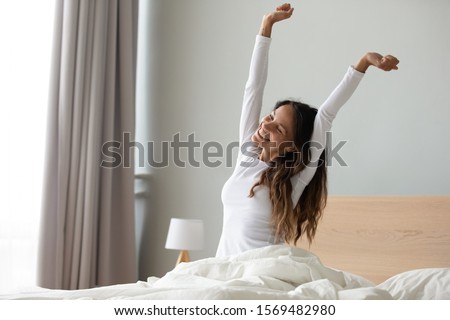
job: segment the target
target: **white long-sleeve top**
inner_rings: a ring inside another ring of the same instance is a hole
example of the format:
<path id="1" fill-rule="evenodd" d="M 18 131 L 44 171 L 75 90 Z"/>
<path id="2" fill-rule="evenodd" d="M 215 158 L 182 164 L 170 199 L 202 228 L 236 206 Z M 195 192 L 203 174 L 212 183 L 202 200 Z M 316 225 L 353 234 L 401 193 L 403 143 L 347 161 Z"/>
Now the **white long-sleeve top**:
<path id="1" fill-rule="evenodd" d="M 264 161 L 260 161 L 251 150 L 251 137 L 259 127 L 264 88 L 266 83 L 268 70 L 268 58 L 271 39 L 257 35 L 251 62 L 249 76 L 245 89 L 240 124 L 239 135 L 240 149 L 234 172 L 225 184 L 222 191 L 223 213 L 223 228 L 216 256 L 226 256 L 236 254 L 248 250 L 274 244 L 275 239 L 271 222 L 272 206 L 269 194 L 269 187 L 260 185 L 255 190 L 254 197 L 249 197 L 249 193 L 254 184 L 259 180 L 262 172 L 269 167 Z M 343 79 L 327 99 L 319 108 L 315 119 L 313 132 L 311 140 L 317 143 L 322 148 L 311 148 L 311 163 L 318 161 L 325 147 L 326 132 L 330 130 L 334 119 L 338 111 L 353 94 L 364 74 L 355 70 L 353 67 L 349 67 Z M 299 173 L 291 178 L 293 190 L 292 195 L 293 206 L 297 204 L 302 193 L 313 177 L 316 171 L 316 166 L 310 164 Z"/>

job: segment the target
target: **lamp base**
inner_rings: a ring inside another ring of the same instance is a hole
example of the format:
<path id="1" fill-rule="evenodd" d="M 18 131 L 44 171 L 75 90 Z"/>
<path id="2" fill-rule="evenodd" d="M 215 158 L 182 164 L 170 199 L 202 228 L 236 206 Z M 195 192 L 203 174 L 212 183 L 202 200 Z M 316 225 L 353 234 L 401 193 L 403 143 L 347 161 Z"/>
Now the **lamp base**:
<path id="1" fill-rule="evenodd" d="M 189 254 L 187 250 L 181 250 L 177 260 L 176 265 L 180 264 L 178 263 L 186 262 L 190 262 L 190 259 Z"/>

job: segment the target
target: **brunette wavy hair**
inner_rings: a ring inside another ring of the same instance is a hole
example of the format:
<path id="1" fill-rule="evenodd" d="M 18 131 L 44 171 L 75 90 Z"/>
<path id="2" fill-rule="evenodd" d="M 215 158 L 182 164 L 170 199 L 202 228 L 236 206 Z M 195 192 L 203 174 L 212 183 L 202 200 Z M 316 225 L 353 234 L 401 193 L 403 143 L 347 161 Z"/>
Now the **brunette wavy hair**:
<path id="1" fill-rule="evenodd" d="M 317 109 L 301 102 L 289 100 L 284 100 L 276 103 L 274 110 L 285 105 L 291 105 L 295 112 L 295 126 L 294 143 L 296 148 L 296 152 L 287 152 L 273 160 L 268 167 L 262 174 L 258 182 L 251 188 L 249 196 L 254 197 L 256 187 L 263 185 L 268 187 L 273 210 L 272 215 L 272 223 L 276 240 L 296 244 L 305 233 L 310 245 L 315 235 L 318 223 L 322 216 L 327 201 L 327 171 L 325 163 L 325 151 L 321 154 L 315 175 L 303 192 L 297 204 L 293 204 L 291 197 L 293 189 L 290 178 L 303 170 L 310 162 L 310 154 L 311 138 L 314 126 L 314 121 L 317 114 Z"/>

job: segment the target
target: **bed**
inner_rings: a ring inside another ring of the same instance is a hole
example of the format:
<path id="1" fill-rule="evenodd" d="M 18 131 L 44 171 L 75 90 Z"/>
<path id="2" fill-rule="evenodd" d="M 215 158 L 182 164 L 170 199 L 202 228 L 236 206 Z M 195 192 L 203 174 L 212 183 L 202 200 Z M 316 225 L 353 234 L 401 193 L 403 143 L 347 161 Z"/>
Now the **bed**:
<path id="1" fill-rule="evenodd" d="M 251 250 L 235 256 L 224 258 L 209 258 L 181 264 L 161 278 L 149 277 L 147 281 L 81 290 L 68 291 L 32 288 L 1 297 L 3 299 L 213 299 L 267 299 L 271 300 L 324 299 L 450 299 L 450 196 L 354 197 L 330 197 L 315 240 L 311 246 L 302 243 L 295 247 L 287 245 L 277 245 Z"/>

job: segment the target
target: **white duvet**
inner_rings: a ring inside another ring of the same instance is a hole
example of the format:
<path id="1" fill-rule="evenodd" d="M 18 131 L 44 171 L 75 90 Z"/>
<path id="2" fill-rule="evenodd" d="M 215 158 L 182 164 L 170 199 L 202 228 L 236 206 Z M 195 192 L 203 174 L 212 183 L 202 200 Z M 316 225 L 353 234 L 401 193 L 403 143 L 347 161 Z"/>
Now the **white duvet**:
<path id="1" fill-rule="evenodd" d="M 450 275 L 450 269 L 428 269 L 416 270 L 393 277 L 377 286 L 363 278 L 347 272 L 335 270 L 323 265 L 318 257 L 305 250 L 282 245 L 277 245 L 249 251 L 235 256 L 224 258 L 210 258 L 188 263 L 183 263 L 161 278 L 151 277 L 145 282 L 141 281 L 136 283 L 101 287 L 92 289 L 68 291 L 64 290 L 51 290 L 39 288 L 0 297 L 4 299 L 190 299 L 280 299 L 284 300 L 299 299 L 450 299 Z"/>

